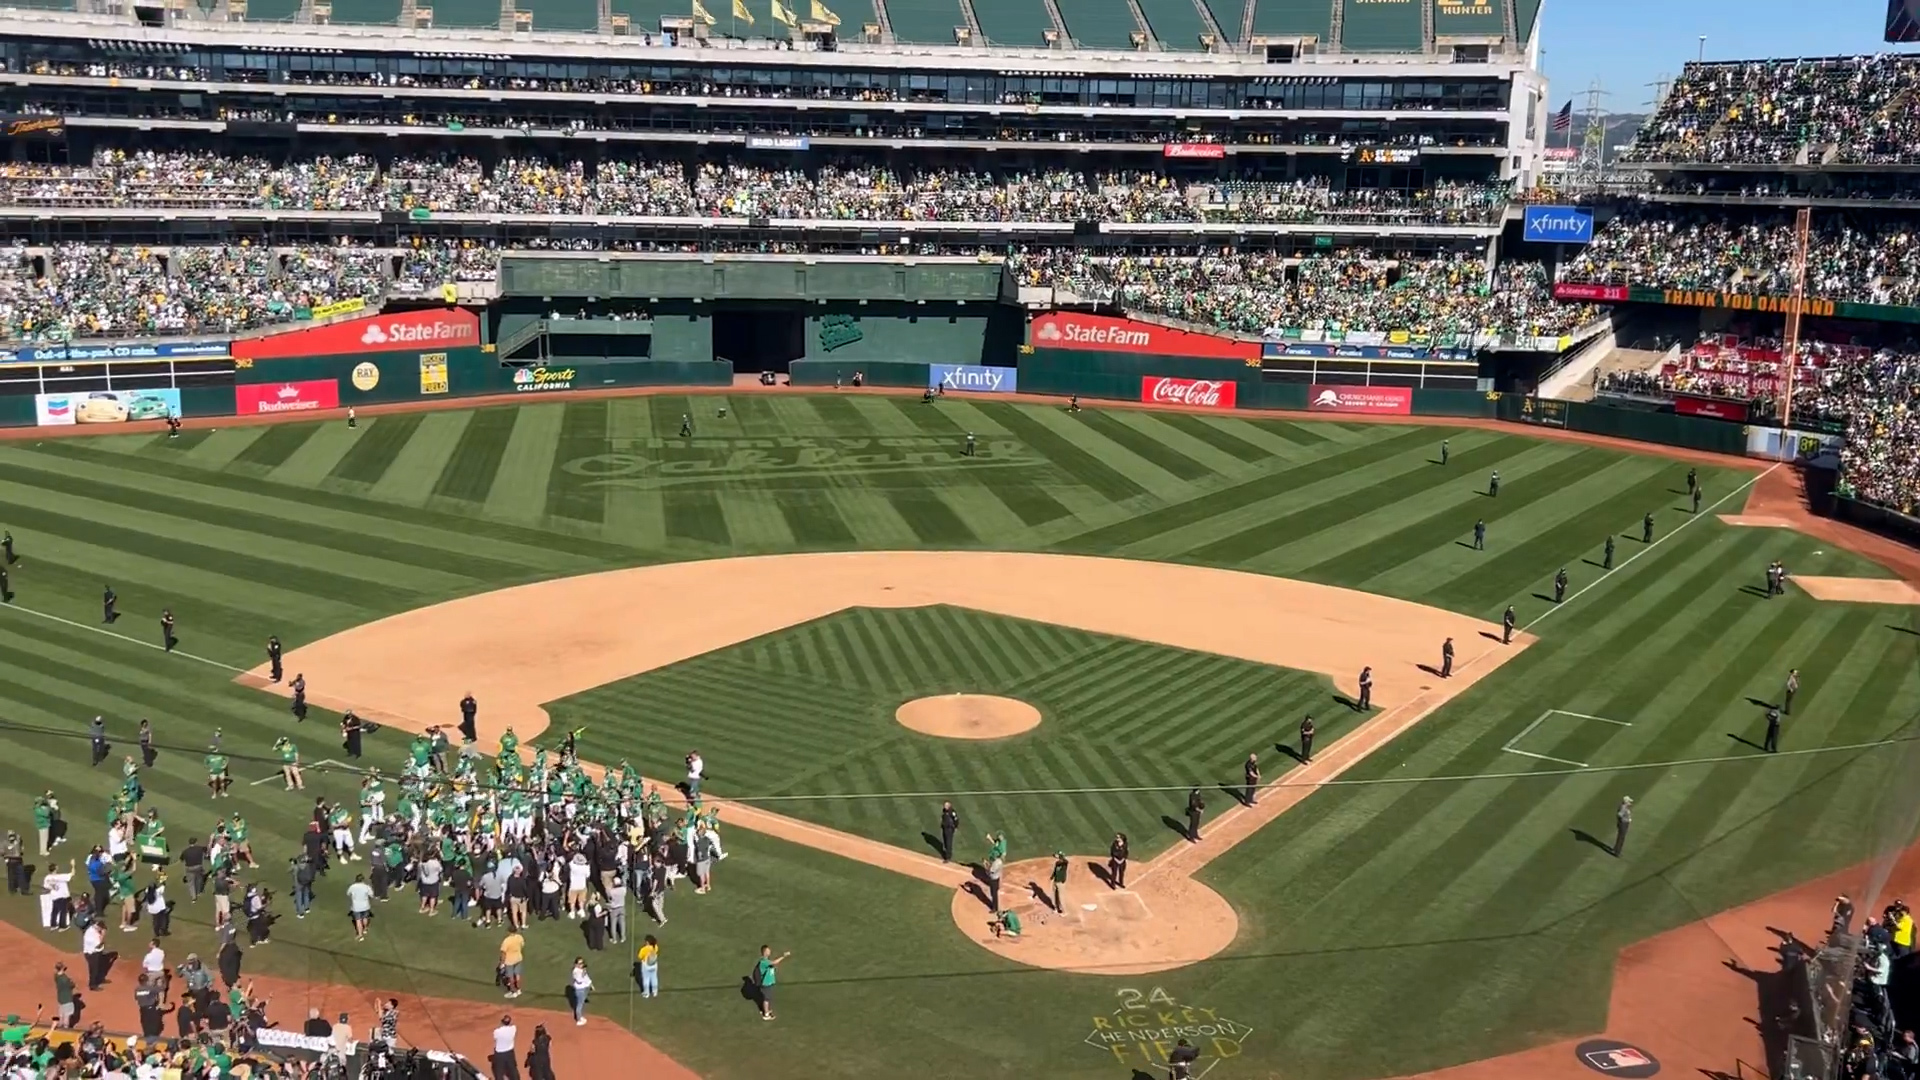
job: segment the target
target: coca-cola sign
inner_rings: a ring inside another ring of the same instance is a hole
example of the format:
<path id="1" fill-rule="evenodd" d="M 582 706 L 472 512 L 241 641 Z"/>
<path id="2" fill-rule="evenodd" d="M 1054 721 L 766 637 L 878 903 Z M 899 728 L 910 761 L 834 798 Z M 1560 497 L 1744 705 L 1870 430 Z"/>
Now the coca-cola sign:
<path id="1" fill-rule="evenodd" d="M 1237 386 L 1236 382 L 1221 380 L 1200 380 L 1172 377 L 1147 376 L 1142 378 L 1141 401 L 1152 404 L 1215 409 L 1232 409 L 1236 406 Z"/>

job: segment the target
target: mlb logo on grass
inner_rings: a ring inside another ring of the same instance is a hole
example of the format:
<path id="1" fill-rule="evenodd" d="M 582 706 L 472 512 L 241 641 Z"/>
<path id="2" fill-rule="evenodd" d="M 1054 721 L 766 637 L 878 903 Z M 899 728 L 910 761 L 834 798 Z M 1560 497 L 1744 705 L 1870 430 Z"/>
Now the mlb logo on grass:
<path id="1" fill-rule="evenodd" d="M 1013 393 L 1017 391 L 1017 369 L 1008 367 L 964 365 L 930 364 L 928 388 L 994 393 Z"/>

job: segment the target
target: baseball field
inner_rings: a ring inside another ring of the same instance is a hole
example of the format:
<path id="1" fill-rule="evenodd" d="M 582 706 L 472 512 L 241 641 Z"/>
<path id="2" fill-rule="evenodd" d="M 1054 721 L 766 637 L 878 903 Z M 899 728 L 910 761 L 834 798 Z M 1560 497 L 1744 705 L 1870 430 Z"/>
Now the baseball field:
<path id="1" fill-rule="evenodd" d="M 177 847 L 213 826 L 200 757 L 217 727 L 240 781 L 217 810 L 247 815 L 263 878 L 279 889 L 316 795 L 353 801 L 358 775 L 316 767 L 304 797 L 281 790 L 272 741 L 291 733 L 309 763 L 339 759 L 338 708 L 378 719 L 366 763 L 397 767 L 411 730 L 455 722 L 461 693 L 476 695 L 483 741 L 580 728 L 582 758 L 672 781 L 699 749 L 730 853 L 709 896 L 676 891 L 661 938 L 663 996 L 630 1001 L 622 952 L 597 953 L 594 1011 L 704 1077 L 1152 1073 L 1180 1029 L 1219 1075 L 1361 1080 L 1435 1069 L 1603 1029 L 1616 954 L 1635 942 L 1874 856 L 1920 709 L 1920 616 L 1896 583 L 1836 588 L 1818 578 L 1889 579 L 1887 571 L 1815 537 L 1738 518 L 1766 464 L 1680 459 L 1503 429 L 1426 427 L 877 395 L 751 392 L 623 397 L 186 431 L 0 442 L 0 521 L 16 542 L 0 629 L 0 824 L 31 836 L 33 797 L 56 791 L 84 854 L 99 832 L 138 718 L 151 717 L 161 753 L 142 777 Z M 494 934 L 393 905 L 354 943 L 337 876 L 321 884 L 319 917 L 283 921 L 246 972 L 361 990 L 494 1002 Z M 937 858 L 939 806 L 950 798 L 962 816 L 957 861 L 980 860 L 988 830 L 1009 835 L 1007 890 L 1027 937 L 993 941 L 973 873 Z M 555 1007 L 581 935 L 564 921 L 529 933 L 527 1005 Z M 778 1024 L 758 1024 L 741 985 L 762 942 L 786 952 Z M 318 707 L 302 726 L 257 675 L 277 634 Z M 1117 831 L 1132 841 L 1130 887 L 1110 890 L 1093 869 Z M 209 912 L 182 903 L 170 952 L 210 951 Z M 0 917 L 70 954 L 74 936 L 42 932 L 33 899 L 7 896 Z M 1759 748 L 1790 668 L 1801 675 L 1777 755 Z M 117 742 L 112 763 L 89 768 L 86 722 L 101 714 Z M 1062 913 L 1040 896 L 1055 851 L 1073 860 Z M 1614 858 L 1614 813 L 1623 795 L 1635 802 L 1630 846 Z M 1243 762 L 1253 752 L 1265 790 L 1242 806 Z M 1795 575 L 1782 597 L 1760 587 L 1775 559 Z M 1193 790 L 1207 803 L 1200 842 L 1185 835 Z M 160 611 L 174 613 L 179 647 L 160 650 Z M 1296 753 L 1305 715 L 1318 727 L 1311 760 Z M 102 587 L 117 591 L 121 619 L 102 626 Z M 1357 709 L 1360 668 L 1372 668 L 1371 707 Z"/>

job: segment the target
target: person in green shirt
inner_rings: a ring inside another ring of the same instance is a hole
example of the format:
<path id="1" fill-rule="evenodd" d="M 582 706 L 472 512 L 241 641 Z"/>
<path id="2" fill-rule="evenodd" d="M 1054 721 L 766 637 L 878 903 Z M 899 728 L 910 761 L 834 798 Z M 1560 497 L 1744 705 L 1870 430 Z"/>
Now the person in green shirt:
<path id="1" fill-rule="evenodd" d="M 52 835 L 54 818 L 54 813 L 49 796 L 36 797 L 33 807 L 33 816 L 39 844 L 39 855 L 44 856 L 49 855 L 54 839 Z"/>
<path id="2" fill-rule="evenodd" d="M 298 749 L 291 739 L 283 737 L 274 742 L 274 748 L 280 755 L 282 777 L 288 791 L 304 790 L 304 782 L 301 769 Z"/>
<path id="3" fill-rule="evenodd" d="M 128 932 L 137 929 L 139 917 L 136 886 L 131 872 L 122 866 L 115 866 L 110 876 L 111 900 L 121 906 L 120 930 Z"/>
<path id="4" fill-rule="evenodd" d="M 246 862 L 249 868 L 256 868 L 257 864 L 251 851 L 249 836 L 250 832 L 249 825 L 239 813 L 235 812 L 231 817 L 227 827 L 228 837 L 234 846 L 235 855 Z"/>
<path id="5" fill-rule="evenodd" d="M 503 759 L 518 760 L 517 752 L 520 741 L 512 726 L 508 726 L 502 735 L 499 742 L 500 747 L 499 756 Z"/>
<path id="6" fill-rule="evenodd" d="M 212 798 L 228 797 L 228 790 L 231 783 L 228 760 L 215 746 L 210 748 L 205 760 L 208 777 L 207 782 Z"/>
<path id="7" fill-rule="evenodd" d="M 778 965 L 791 955 L 790 951 L 784 952 L 778 957 L 772 957 L 770 945 L 762 945 L 754 970 L 754 983 L 762 1020 L 770 1021 L 775 1019 L 772 1008 Z"/>
<path id="8" fill-rule="evenodd" d="M 1022 930 L 1021 921 L 1015 911 L 1010 909 L 997 912 L 989 924 L 991 932 L 995 938 L 1008 937 L 1017 939 L 1022 936 Z"/>

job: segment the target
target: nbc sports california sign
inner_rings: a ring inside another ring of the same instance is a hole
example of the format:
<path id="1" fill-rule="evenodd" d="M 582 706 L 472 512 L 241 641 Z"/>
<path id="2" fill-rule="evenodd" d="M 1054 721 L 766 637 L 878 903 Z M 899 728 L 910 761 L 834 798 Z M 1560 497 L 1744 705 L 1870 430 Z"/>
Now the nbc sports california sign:
<path id="1" fill-rule="evenodd" d="M 420 310 L 385 314 L 231 343 L 234 357 L 255 360 L 409 350 L 441 351 L 450 348 L 480 346 L 479 317 L 471 311 L 457 308 Z"/>
<path id="2" fill-rule="evenodd" d="M 1246 360 L 1260 357 L 1260 343 L 1191 332 L 1146 322 L 1079 312 L 1054 311 L 1034 316 L 1029 328 L 1029 344 L 1036 349 L 1067 349 L 1189 357 Z"/>

